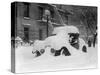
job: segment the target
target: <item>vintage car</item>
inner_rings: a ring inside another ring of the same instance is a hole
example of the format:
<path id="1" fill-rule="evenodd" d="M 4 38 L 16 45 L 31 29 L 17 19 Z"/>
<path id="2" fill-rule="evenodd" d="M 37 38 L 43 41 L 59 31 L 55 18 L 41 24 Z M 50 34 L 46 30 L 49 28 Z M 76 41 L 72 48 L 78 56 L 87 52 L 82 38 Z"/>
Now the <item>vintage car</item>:
<path id="1" fill-rule="evenodd" d="M 41 41 L 40 39 L 40 41 L 38 40 L 37 44 L 35 41 L 32 53 L 34 54 L 34 52 L 36 56 L 40 55 L 39 56 L 43 54 L 44 53 L 46 48 L 49 47 L 50 47 L 50 51 L 52 55 L 57 56 L 62 55 L 69 56 L 72 54 L 70 53 L 73 49 L 77 50 L 81 50 L 81 51 L 86 53 L 87 51 L 87 47 L 85 41 L 81 38 L 79 38 L 79 34 L 80 36 L 78 28 L 74 26 L 64 26 L 60 27 L 54 28 L 54 31 L 53 31 L 51 36 L 47 37 L 46 39 Z"/>
<path id="2" fill-rule="evenodd" d="M 87 45 L 83 39 L 79 37 L 80 34 L 78 28 L 74 26 L 62 26 L 64 27 L 59 27 L 55 28 L 52 34 L 55 35 L 59 34 L 60 32 L 64 32 L 67 37 L 66 37 L 70 45 L 78 50 L 82 50 L 83 52 L 87 52 Z M 64 38 L 63 37 L 63 39 L 64 39 Z"/>

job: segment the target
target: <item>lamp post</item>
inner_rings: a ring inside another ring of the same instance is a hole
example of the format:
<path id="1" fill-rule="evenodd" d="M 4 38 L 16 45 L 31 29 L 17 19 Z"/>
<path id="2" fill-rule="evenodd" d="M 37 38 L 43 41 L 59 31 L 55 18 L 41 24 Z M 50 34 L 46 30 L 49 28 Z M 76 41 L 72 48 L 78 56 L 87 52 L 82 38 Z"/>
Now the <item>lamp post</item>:
<path id="1" fill-rule="evenodd" d="M 45 15 L 47 20 L 47 27 L 46 25 L 47 29 L 47 38 L 48 36 L 48 31 L 49 31 L 48 27 L 49 21 L 50 12 L 47 8 L 45 11 Z"/>

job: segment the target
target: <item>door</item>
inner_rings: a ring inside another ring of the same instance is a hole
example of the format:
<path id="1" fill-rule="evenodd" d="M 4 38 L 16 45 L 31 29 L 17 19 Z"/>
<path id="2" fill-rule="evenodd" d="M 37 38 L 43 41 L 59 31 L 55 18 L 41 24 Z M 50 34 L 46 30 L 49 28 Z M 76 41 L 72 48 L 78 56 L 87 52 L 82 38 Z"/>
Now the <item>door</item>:
<path id="1" fill-rule="evenodd" d="M 29 28 L 28 27 L 24 27 L 24 39 L 27 43 L 29 40 Z"/>

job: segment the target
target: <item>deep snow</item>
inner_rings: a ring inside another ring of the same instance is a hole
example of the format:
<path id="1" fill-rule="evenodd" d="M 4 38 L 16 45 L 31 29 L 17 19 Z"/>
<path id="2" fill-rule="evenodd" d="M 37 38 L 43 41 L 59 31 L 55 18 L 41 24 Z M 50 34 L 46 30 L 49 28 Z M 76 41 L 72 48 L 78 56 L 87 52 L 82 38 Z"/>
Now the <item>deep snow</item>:
<path id="1" fill-rule="evenodd" d="M 40 40 L 36 42 L 31 46 L 27 44 L 23 46 L 18 46 L 15 50 L 15 55 L 16 65 L 15 63 L 16 69 L 15 67 L 16 73 L 32 72 L 45 71 L 63 70 L 76 69 L 93 68 L 95 68 L 97 65 L 97 44 L 95 48 L 91 47 L 87 48 L 87 53 L 83 52 L 82 49 L 83 46 L 81 45 L 86 45 L 84 41 L 84 40 L 79 38 L 80 46 L 79 50 L 78 50 L 70 45 L 69 43 L 69 39 L 68 32 L 69 34 L 71 30 L 73 33 L 77 33 L 79 32 L 77 28 L 74 26 L 64 26 L 66 27 L 61 27 L 54 30 L 54 34 L 58 34 L 54 36 L 51 36 L 42 41 L 40 41 Z M 56 56 L 56 57 L 51 54 L 50 51 L 50 47 L 45 47 L 46 46 L 45 45 L 49 46 L 50 44 L 51 48 L 59 49 L 63 46 L 64 46 L 68 49 L 71 54 L 71 56 L 62 56 L 64 55 Z M 45 53 L 38 57 L 34 57 L 34 54 L 33 56 L 32 51 L 36 50 L 36 49 L 40 50 L 38 49 L 45 48 L 43 47 L 47 48 L 45 49 Z"/>
<path id="2" fill-rule="evenodd" d="M 91 68 L 95 68 L 97 64 L 97 44 L 95 48 L 92 48 L 94 47 L 88 48 L 88 52 L 86 53 L 85 53 L 80 50 L 75 50 L 77 49 L 71 50 L 70 49 L 71 55 L 72 56 L 65 56 L 61 55 L 56 57 L 51 55 L 49 48 L 46 48 L 46 52 L 42 55 L 40 57 L 34 58 L 34 54 L 33 56 L 32 51 L 33 47 L 31 46 L 19 46 L 19 47 L 15 49 L 16 53 L 15 55 L 17 56 L 15 56 L 16 62 L 16 72 L 18 73 L 31 72 L 46 71 L 62 70 L 78 69 Z"/>

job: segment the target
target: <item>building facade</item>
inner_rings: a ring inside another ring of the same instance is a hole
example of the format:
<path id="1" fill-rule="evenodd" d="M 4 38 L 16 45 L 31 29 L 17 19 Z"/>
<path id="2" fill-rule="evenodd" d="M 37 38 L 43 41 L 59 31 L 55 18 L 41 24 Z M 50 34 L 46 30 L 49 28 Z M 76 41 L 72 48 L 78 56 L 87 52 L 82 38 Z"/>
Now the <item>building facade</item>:
<path id="1" fill-rule="evenodd" d="M 25 41 L 28 42 L 30 40 L 34 41 L 35 40 L 37 39 L 42 40 L 51 35 L 52 32 L 54 28 L 55 27 L 63 25 L 62 23 L 61 16 L 59 13 L 64 14 L 66 13 L 62 12 L 61 13 L 60 9 L 58 13 L 58 7 L 57 9 L 54 5 L 48 4 L 35 3 L 21 2 L 16 2 L 14 3 L 16 4 L 12 5 L 15 11 L 15 22 L 12 24 L 15 25 L 15 37 L 19 36 L 21 38 Z M 65 19 L 67 22 L 68 17 Z M 67 17 L 67 14 L 66 15 Z"/>

